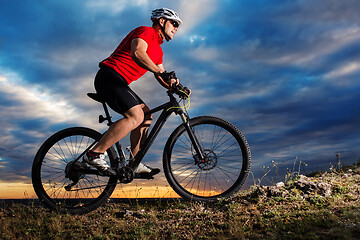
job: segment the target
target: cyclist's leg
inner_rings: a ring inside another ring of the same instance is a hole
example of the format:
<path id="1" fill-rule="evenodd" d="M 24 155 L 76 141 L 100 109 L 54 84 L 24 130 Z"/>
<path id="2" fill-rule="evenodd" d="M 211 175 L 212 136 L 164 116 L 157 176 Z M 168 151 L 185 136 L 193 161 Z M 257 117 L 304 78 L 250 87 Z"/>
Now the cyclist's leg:
<path id="1" fill-rule="evenodd" d="M 101 68 L 96 76 L 94 85 L 97 91 L 105 100 L 111 109 L 125 117 L 112 124 L 96 146 L 92 150 L 93 152 L 102 153 L 115 143 L 123 138 L 131 131 L 139 126 L 143 121 L 144 117 L 144 113 L 142 109 L 144 103 L 139 96 L 129 88 L 124 78 L 113 70 L 108 68 Z"/>
<path id="2" fill-rule="evenodd" d="M 144 117 L 144 120 L 138 127 L 131 131 L 130 138 L 132 152 L 134 156 L 138 153 L 139 150 L 141 145 L 144 144 L 145 141 L 147 137 L 148 130 L 152 122 L 152 115 L 148 115 Z M 150 110 L 148 106 L 145 104 L 143 104 L 143 112 L 146 112 Z"/>
<path id="3" fill-rule="evenodd" d="M 144 120 L 138 127 L 131 131 L 130 138 L 132 151 L 134 156 L 136 156 L 139 151 L 140 148 L 145 141 L 147 137 L 148 130 L 151 124 L 152 120 L 152 115 L 145 115 Z M 135 178 L 148 179 L 152 179 L 154 175 L 158 174 L 161 170 L 158 168 L 152 168 L 141 163 L 140 163 L 135 171 Z M 150 110 L 144 103 L 142 106 L 143 111 L 146 112 Z"/>
<path id="4" fill-rule="evenodd" d="M 124 118 L 112 124 L 109 129 L 101 139 L 92 151 L 96 153 L 101 153 L 118 141 L 124 137 L 131 131 L 137 128 L 143 122 L 143 126 L 139 128 L 137 132 L 142 134 L 136 134 L 136 130 L 132 138 L 132 146 L 135 146 L 135 155 L 138 151 L 141 144 L 146 138 L 146 132 L 151 123 L 151 116 L 147 116 L 144 122 L 144 111 L 148 111 L 149 109 L 138 95 L 130 89 L 125 80 L 122 76 L 108 69 L 101 69 L 98 73 L 95 79 L 95 87 L 98 93 L 104 97 L 106 102 L 110 107 L 110 108 L 124 116 Z M 140 163 L 136 173 L 141 173 L 145 172 L 147 174 L 144 178 L 149 178 L 161 171 L 158 169 L 152 169 Z"/>
<path id="5" fill-rule="evenodd" d="M 98 153 L 103 153 L 114 144 L 119 141 L 134 129 L 138 127 L 142 123 L 144 119 L 144 113 L 141 105 L 136 105 L 123 114 L 125 117 L 115 122 L 110 126 L 108 130 L 99 141 L 96 146 L 91 150 Z"/>

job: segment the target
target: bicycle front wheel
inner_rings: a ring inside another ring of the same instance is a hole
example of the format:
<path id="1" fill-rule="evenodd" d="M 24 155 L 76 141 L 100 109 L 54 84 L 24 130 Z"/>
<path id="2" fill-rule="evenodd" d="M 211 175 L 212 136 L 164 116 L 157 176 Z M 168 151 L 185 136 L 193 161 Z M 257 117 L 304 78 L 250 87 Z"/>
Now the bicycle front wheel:
<path id="1" fill-rule="evenodd" d="M 189 120 L 190 126 L 203 150 L 204 160 L 199 160 L 185 128 L 184 124 L 180 125 L 171 135 L 166 144 L 163 157 L 163 163 L 165 175 L 169 183 L 175 191 L 183 198 L 199 201 L 212 201 L 224 197 L 228 197 L 240 190 L 247 178 L 250 169 L 251 155 L 249 146 L 243 134 L 232 124 L 222 119 L 216 117 L 203 116 Z"/>
<path id="2" fill-rule="evenodd" d="M 105 202 L 110 196 L 116 187 L 117 177 L 100 176 L 95 174 L 84 174 L 80 171 L 74 168 L 70 171 L 71 163 L 80 156 L 80 161 L 82 156 L 90 146 L 101 138 L 101 134 L 94 130 L 87 128 L 77 127 L 62 130 L 56 133 L 46 140 L 40 148 L 37 153 L 34 160 L 32 170 L 32 180 L 34 189 L 40 201 L 50 208 L 73 214 L 82 214 L 95 209 Z M 112 168 L 117 169 L 116 153 L 114 149 L 110 148 L 105 159 Z M 66 187 L 73 184 L 71 188 Z"/>

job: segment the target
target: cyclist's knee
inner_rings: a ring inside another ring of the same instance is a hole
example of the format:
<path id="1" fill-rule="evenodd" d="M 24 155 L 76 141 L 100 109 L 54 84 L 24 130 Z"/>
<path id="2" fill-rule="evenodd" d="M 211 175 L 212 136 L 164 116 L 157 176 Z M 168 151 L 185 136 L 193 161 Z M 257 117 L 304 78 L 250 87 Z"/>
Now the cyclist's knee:
<path id="1" fill-rule="evenodd" d="M 140 107 L 135 106 L 135 107 L 132 108 L 125 113 L 124 116 L 128 121 L 132 128 L 134 129 L 140 125 L 144 120 L 144 113 Z"/>
<path id="2" fill-rule="evenodd" d="M 130 120 L 134 130 L 136 128 L 139 126 L 143 123 L 144 119 L 144 115 L 143 114 L 139 114 L 139 115 L 134 116 L 129 119 Z"/>

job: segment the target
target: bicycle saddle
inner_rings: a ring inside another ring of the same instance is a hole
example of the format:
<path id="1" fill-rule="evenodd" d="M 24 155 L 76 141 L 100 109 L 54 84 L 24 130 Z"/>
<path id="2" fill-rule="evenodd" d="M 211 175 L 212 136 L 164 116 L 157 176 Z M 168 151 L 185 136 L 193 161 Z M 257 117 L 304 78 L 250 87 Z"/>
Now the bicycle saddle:
<path id="1" fill-rule="evenodd" d="M 99 94 L 95 93 L 87 93 L 88 97 L 89 97 L 94 100 L 101 103 L 105 102 L 104 100 Z"/>

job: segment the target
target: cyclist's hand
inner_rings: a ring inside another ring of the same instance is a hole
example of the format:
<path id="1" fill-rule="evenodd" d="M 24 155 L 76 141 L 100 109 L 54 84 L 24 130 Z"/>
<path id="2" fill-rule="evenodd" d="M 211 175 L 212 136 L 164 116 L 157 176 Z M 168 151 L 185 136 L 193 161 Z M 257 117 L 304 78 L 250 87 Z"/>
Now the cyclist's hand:
<path id="1" fill-rule="evenodd" d="M 170 85 L 171 85 L 172 81 L 177 79 L 175 72 L 173 71 L 169 72 L 165 71 L 161 73 L 160 76 L 163 80 L 164 81 Z"/>
<path id="2" fill-rule="evenodd" d="M 191 89 L 190 89 L 186 87 L 185 87 L 184 91 L 186 92 L 189 97 L 191 94 Z"/>
<path id="3" fill-rule="evenodd" d="M 161 73 L 160 72 L 160 77 L 166 82 L 170 82 L 171 79 L 177 79 L 176 75 L 174 71 L 168 72 L 169 71 L 165 71 Z"/>
<path id="4" fill-rule="evenodd" d="M 169 87 L 170 86 L 173 90 L 179 83 L 179 79 L 170 79 Z"/>
<path id="5" fill-rule="evenodd" d="M 177 77 L 176 76 L 175 72 L 173 71 L 169 72 L 165 71 L 161 73 L 160 76 L 165 83 L 168 84 L 170 90 L 173 90 L 179 83 L 179 81 Z"/>
<path id="6" fill-rule="evenodd" d="M 178 83 L 178 85 L 174 86 L 172 91 L 178 95 L 180 96 L 180 98 L 184 99 L 189 98 L 189 97 L 191 94 L 191 90 L 188 88 L 181 85 L 183 84 Z"/>

